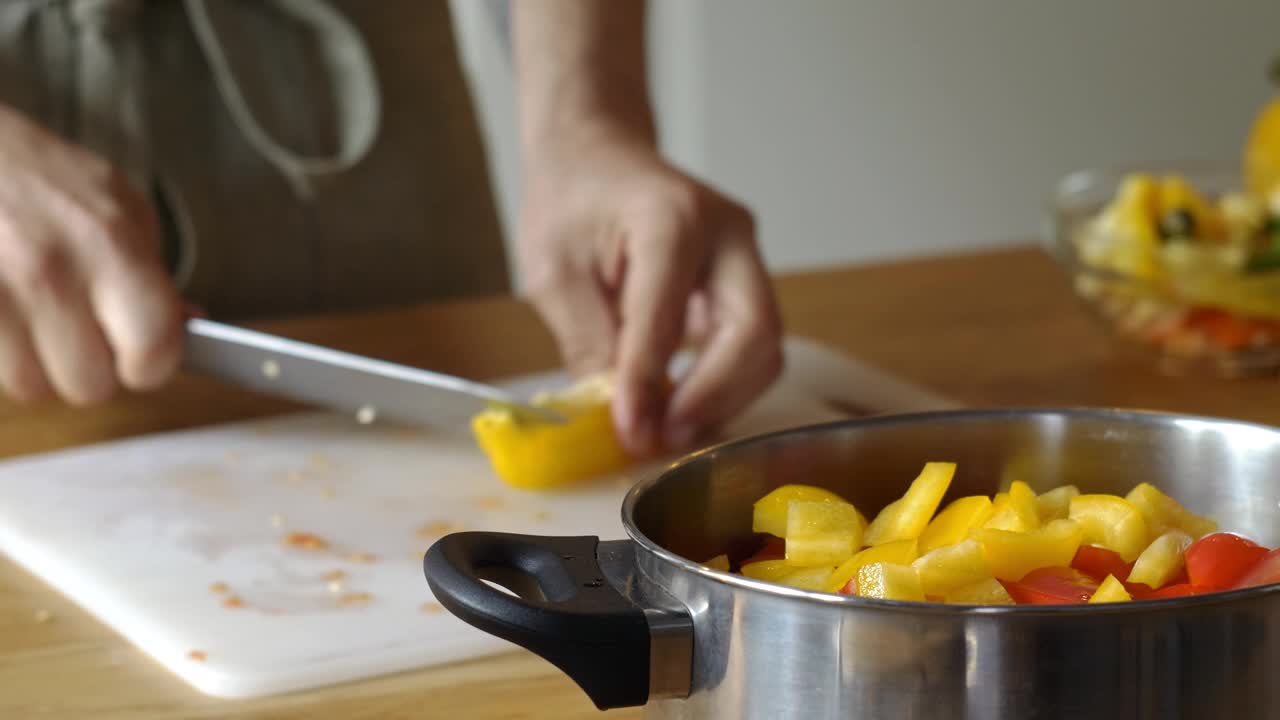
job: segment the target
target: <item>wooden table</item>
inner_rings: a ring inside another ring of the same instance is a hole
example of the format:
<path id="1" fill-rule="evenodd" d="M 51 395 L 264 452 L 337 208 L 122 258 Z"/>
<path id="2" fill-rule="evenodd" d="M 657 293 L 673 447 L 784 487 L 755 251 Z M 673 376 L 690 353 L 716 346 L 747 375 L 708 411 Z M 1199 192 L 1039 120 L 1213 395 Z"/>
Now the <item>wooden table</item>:
<path id="1" fill-rule="evenodd" d="M 789 332 L 814 337 L 973 405 L 1094 405 L 1135 407 L 1219 415 L 1280 424 L 1280 384 L 1265 379 L 1245 381 L 1181 380 L 1159 377 L 1140 364 L 1111 356 L 1105 337 L 1077 305 L 1065 279 L 1046 256 L 1029 248 L 791 275 L 776 280 Z M 542 660 L 523 652 L 314 691 L 248 702 L 219 701 L 199 695 L 59 595 L 6 560 L 0 559 L 0 717 L 191 718 L 544 718 L 560 720 L 601 717 L 574 685 Z M 509 299 L 493 299 L 360 315 L 291 321 L 267 327 L 291 336 L 481 379 L 545 369 L 556 363 L 554 344 L 528 307 Z M 21 410 L 0 404 L 0 458 L 151 432 L 279 412 L 288 406 L 195 379 L 183 378 L 157 395 L 123 398 L 100 410 L 76 412 L 57 406 Z M 639 717 L 637 710 L 622 710 L 605 717 Z M 52 621 L 35 622 L 39 610 L 52 612 Z"/>

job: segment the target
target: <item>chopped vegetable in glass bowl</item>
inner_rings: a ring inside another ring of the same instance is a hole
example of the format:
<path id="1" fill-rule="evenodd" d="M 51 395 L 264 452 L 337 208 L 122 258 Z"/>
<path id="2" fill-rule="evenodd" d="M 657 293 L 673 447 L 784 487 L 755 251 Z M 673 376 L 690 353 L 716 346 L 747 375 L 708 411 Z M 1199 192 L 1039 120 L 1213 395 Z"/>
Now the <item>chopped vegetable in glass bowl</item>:
<path id="1" fill-rule="evenodd" d="M 1050 237 L 1053 252 L 1071 274 L 1077 292 L 1127 348 L 1140 349 L 1166 371 L 1177 374 L 1204 369 L 1226 377 L 1270 373 L 1280 369 L 1280 98 L 1278 94 L 1262 105 L 1244 142 L 1242 168 L 1233 171 L 1193 166 L 1134 169 L 1128 172 L 1084 171 L 1065 177 L 1053 196 Z M 1273 83 L 1280 88 L 1280 61 L 1270 69 Z"/>
<path id="2" fill-rule="evenodd" d="M 1139 349 L 1157 361 L 1160 368 L 1173 374 L 1206 370 L 1227 376 L 1269 373 L 1280 369 L 1280 190 L 1266 195 L 1243 189 L 1237 174 L 1202 168 L 1182 167 L 1159 171 L 1081 172 L 1065 177 L 1054 196 L 1051 235 L 1053 252 L 1071 274 L 1076 291 L 1128 349 Z"/>

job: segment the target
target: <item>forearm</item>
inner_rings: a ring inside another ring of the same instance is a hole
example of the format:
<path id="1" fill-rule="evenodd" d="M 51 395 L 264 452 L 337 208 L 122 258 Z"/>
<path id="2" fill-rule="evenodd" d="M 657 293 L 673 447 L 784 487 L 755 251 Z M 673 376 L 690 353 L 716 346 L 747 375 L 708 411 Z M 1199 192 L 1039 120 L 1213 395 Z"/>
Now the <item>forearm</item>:
<path id="1" fill-rule="evenodd" d="M 649 99 L 645 61 L 645 0 L 515 0 L 511 3 L 513 47 L 520 111 L 520 131 L 526 153 L 533 153 L 567 136 L 581 138 L 595 133 L 627 136 L 630 140 L 654 144 L 656 131 Z"/>

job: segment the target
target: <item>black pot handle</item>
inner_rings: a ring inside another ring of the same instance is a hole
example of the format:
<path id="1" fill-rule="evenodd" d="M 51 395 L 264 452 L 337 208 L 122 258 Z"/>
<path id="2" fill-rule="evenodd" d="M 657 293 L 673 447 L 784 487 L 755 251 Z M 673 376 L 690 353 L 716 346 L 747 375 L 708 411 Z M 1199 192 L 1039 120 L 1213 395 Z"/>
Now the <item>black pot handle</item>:
<path id="1" fill-rule="evenodd" d="M 600 709 L 645 705 L 649 696 L 650 632 L 644 611 L 625 598 L 607 580 L 597 559 L 598 537 L 547 537 L 487 532 L 462 532 L 445 536 L 431 546 L 424 559 L 424 573 L 437 600 L 453 614 L 473 626 L 521 646 L 545 658 L 571 677 Z M 512 590 L 516 597 L 481 582 L 485 579 Z"/>

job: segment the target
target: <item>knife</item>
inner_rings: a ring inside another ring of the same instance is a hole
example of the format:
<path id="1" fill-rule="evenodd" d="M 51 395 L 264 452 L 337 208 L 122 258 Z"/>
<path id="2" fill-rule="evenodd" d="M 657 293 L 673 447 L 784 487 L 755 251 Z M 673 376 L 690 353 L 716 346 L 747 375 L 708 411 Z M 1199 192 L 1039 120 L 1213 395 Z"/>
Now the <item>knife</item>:
<path id="1" fill-rule="evenodd" d="M 191 318 L 187 323 L 184 365 L 187 369 L 271 395 L 352 414 L 364 425 L 383 418 L 418 425 L 465 427 L 473 415 L 487 408 L 500 407 L 514 412 L 521 421 L 558 424 L 567 420 L 555 411 L 524 403 L 499 388 L 447 375 L 357 355 L 208 320 Z"/>

